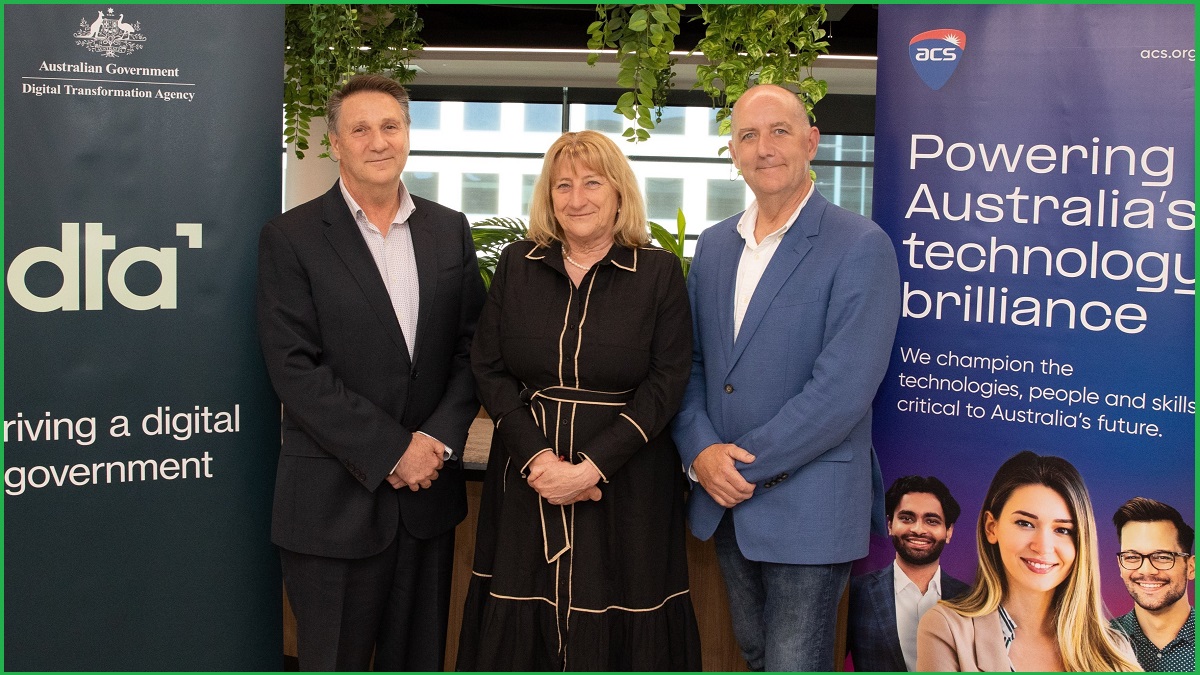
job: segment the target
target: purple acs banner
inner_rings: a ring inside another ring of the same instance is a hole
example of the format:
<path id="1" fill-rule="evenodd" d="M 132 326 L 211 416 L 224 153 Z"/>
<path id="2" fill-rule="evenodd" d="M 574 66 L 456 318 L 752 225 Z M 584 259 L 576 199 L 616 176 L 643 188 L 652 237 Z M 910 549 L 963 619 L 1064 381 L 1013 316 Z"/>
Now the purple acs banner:
<path id="1" fill-rule="evenodd" d="M 943 571 L 970 583 L 976 571 L 974 528 L 988 484 L 1002 462 L 1022 450 L 1064 457 L 1079 469 L 1091 493 L 1099 531 L 1103 598 L 1114 616 L 1132 609 L 1115 558 L 1119 544 L 1110 517 L 1125 500 L 1140 495 L 1172 504 L 1190 520 L 1194 511 L 1194 234 L 1195 223 L 1194 8 L 1190 6 L 880 6 L 874 217 L 893 238 L 900 264 L 904 304 L 891 366 L 875 405 L 875 440 L 886 485 L 906 474 L 935 475 L 946 483 L 963 510 L 941 560 Z M 875 538 L 869 558 L 856 564 L 855 575 L 887 566 L 895 555 L 890 540 Z"/>

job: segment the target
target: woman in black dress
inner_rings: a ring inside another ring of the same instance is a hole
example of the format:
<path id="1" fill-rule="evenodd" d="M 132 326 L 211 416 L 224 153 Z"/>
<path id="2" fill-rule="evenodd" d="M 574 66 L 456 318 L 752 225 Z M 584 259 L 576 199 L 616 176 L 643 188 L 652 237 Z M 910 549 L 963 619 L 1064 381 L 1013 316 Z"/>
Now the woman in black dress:
<path id="1" fill-rule="evenodd" d="M 528 240 L 510 245 L 501 255 L 475 336 L 472 360 L 481 399 L 495 425 L 480 514 L 472 579 L 466 603 L 457 664 L 460 670 L 700 670 L 699 639 L 689 593 L 685 548 L 684 499 L 687 484 L 667 427 L 681 400 L 691 367 L 691 316 L 681 266 L 672 253 L 650 247 L 643 202 L 632 169 L 614 142 L 594 131 L 563 134 L 549 149 L 532 199 Z"/>

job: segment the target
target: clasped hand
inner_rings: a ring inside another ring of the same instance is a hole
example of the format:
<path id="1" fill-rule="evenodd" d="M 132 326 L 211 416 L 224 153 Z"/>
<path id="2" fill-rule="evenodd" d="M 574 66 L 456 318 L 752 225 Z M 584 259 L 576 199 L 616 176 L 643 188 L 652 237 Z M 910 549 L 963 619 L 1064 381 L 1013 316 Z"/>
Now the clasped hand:
<path id="1" fill-rule="evenodd" d="M 553 451 L 544 451 L 531 462 L 527 479 L 528 484 L 552 505 L 567 505 L 583 501 L 599 501 L 602 493 L 596 483 L 601 479 L 598 471 L 590 462 L 585 461 L 575 464 L 561 460 Z"/>
<path id="2" fill-rule="evenodd" d="M 755 457 L 743 448 L 729 443 L 710 445 L 699 454 L 691 466 L 699 483 L 718 504 L 726 508 L 730 508 L 750 498 L 753 494 L 756 485 L 745 480 L 736 467 L 735 462 L 752 463 Z"/>
<path id="3" fill-rule="evenodd" d="M 407 448 L 392 472 L 387 477 L 388 482 L 395 490 L 406 486 L 412 491 L 431 487 L 433 481 L 438 478 L 438 472 L 443 466 L 444 444 L 424 434 L 414 433 Z"/>

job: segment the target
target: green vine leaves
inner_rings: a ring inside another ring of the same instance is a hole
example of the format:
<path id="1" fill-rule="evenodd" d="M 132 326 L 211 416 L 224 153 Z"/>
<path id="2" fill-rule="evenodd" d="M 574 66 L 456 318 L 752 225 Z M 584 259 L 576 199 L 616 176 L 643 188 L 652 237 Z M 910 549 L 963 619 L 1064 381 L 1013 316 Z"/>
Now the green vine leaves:
<path id="1" fill-rule="evenodd" d="M 689 54 L 702 53 L 708 63 L 697 65 L 697 87 L 705 91 L 719 108 L 716 118 L 720 135 L 729 134 L 732 104 L 751 86 L 757 83 L 785 85 L 797 90 L 811 118 L 814 105 L 827 94 L 827 83 L 812 76 L 812 66 L 819 55 L 829 52 L 826 32 L 820 25 L 828 19 L 823 5 L 771 5 L 739 4 L 731 5 L 699 5 L 700 14 L 691 18 L 705 23 L 705 35 Z M 647 140 L 659 120 L 673 81 L 676 60 L 670 56 L 679 33 L 680 14 L 686 5 L 604 5 L 596 5 L 599 18 L 588 27 L 589 66 L 599 61 L 601 49 L 616 49 L 619 65 L 618 86 L 625 89 L 614 110 L 637 124 L 625 130 L 624 137 L 634 142 Z"/>
<path id="2" fill-rule="evenodd" d="M 733 104 L 750 87 L 757 83 L 787 85 L 797 88 L 809 115 L 813 117 L 813 106 L 827 94 L 827 82 L 812 77 L 812 66 L 819 55 L 829 52 L 826 32 L 820 25 L 828 19 L 824 5 L 701 5 L 701 20 L 706 24 L 706 34 L 691 53 L 702 52 L 709 64 L 697 65 L 697 88 L 703 89 L 720 108 L 716 116 L 720 136 L 730 133 L 730 115 Z"/>
<path id="3" fill-rule="evenodd" d="M 287 143 L 294 144 L 296 157 L 302 159 L 309 147 L 310 119 L 324 115 L 324 105 L 329 96 L 349 77 L 360 72 L 389 72 L 401 83 L 411 80 L 416 73 L 407 67 L 409 60 L 420 51 L 423 44 L 419 37 L 423 24 L 412 5 L 291 4 L 285 7 L 285 41 L 284 136 Z M 321 142 L 328 147 L 327 137 Z"/>
<path id="4" fill-rule="evenodd" d="M 589 65 L 596 65 L 602 49 L 615 49 L 620 67 L 617 84 L 628 90 L 619 97 L 615 110 L 637 125 L 627 128 L 623 135 L 631 142 L 646 141 L 658 122 L 673 82 L 676 59 L 671 56 L 679 31 L 681 4 L 657 5 L 596 5 L 599 18 L 588 27 Z"/>

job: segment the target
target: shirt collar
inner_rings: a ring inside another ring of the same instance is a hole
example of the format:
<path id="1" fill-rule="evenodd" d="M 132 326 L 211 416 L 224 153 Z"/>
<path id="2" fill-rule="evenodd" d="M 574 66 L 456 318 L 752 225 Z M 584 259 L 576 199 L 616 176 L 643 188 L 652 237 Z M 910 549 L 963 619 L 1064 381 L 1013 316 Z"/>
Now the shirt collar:
<path id="1" fill-rule="evenodd" d="M 998 609 L 998 614 L 1001 622 L 1002 636 L 1004 640 L 1006 651 L 1010 648 L 1011 644 L 1015 638 L 1015 631 L 1017 626 L 1002 605 Z"/>
<path id="2" fill-rule="evenodd" d="M 1136 608 L 1126 614 L 1119 617 L 1116 620 L 1134 643 L 1154 645 L 1144 632 L 1137 617 Z M 1187 619 L 1176 635 L 1163 650 L 1164 651 L 1174 645 L 1181 640 L 1188 642 L 1194 642 L 1195 630 L 1195 608 L 1192 606 Z M 1154 649 L 1158 651 L 1156 645 Z"/>
<path id="3" fill-rule="evenodd" d="M 1188 643 L 1194 642 L 1195 632 L 1195 609 L 1193 606 L 1190 611 L 1187 619 L 1174 638 L 1161 650 L 1154 646 L 1156 651 L 1165 651 L 1181 641 Z M 1153 644 L 1143 631 L 1137 618 L 1136 610 L 1129 612 L 1132 619 L 1130 623 L 1130 628 L 1136 632 L 1136 639 L 1146 643 Z"/>
<path id="4" fill-rule="evenodd" d="M 810 182 L 808 190 L 801 202 L 782 227 L 764 238 L 762 242 L 754 242 L 754 231 L 758 214 L 757 198 L 752 202 L 742 215 L 737 224 L 736 228 L 740 236 L 751 246 L 761 246 L 773 238 L 781 239 L 795 222 L 803 208 L 807 205 L 815 189 L 815 183 Z"/>
<path id="5" fill-rule="evenodd" d="M 611 264 L 616 267 L 631 272 L 637 272 L 637 249 L 624 247 L 614 242 L 604 257 L 594 264 L 599 265 Z M 525 257 L 532 260 L 543 260 L 548 264 L 565 273 L 565 267 L 562 255 L 562 242 L 554 241 L 547 246 L 536 245 L 527 253 Z"/>
<path id="6" fill-rule="evenodd" d="M 919 592 L 919 587 L 909 578 L 895 561 L 893 561 L 894 593 L 898 596 L 906 587 L 911 585 Z M 941 575 L 939 564 L 926 590 L 934 590 L 939 598 L 941 597 L 940 579 Z"/>
<path id="7" fill-rule="evenodd" d="M 389 225 L 405 223 L 415 211 L 415 204 L 405 185 L 401 181 L 398 191 L 400 203 L 398 210 Z M 339 179 L 338 183 L 342 195 L 350 211 L 357 222 L 365 222 L 373 228 L 378 229 L 375 225 L 366 220 L 365 213 L 346 187 L 343 181 Z"/>
<path id="8" fill-rule="evenodd" d="M 1188 618 L 1185 623 L 1181 628 L 1176 637 L 1172 642 L 1183 639 L 1188 642 L 1194 643 L 1195 635 L 1195 608 L 1191 607 Z"/>

